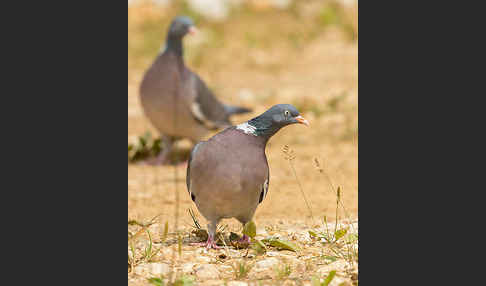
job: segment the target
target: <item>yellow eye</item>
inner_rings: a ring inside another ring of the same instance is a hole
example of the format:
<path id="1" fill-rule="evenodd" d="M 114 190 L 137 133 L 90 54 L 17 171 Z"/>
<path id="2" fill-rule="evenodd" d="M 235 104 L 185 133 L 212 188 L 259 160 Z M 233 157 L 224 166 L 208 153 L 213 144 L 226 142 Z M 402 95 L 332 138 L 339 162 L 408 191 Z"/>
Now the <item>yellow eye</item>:
<path id="1" fill-rule="evenodd" d="M 291 113 L 287 110 L 286 109 L 284 113 L 287 118 L 290 114 Z"/>

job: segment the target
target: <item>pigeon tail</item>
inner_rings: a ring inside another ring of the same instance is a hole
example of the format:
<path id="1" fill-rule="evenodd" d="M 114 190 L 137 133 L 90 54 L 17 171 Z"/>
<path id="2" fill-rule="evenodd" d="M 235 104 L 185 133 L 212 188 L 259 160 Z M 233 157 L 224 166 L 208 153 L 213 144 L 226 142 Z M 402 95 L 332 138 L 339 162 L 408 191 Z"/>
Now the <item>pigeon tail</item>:
<path id="1" fill-rule="evenodd" d="M 225 111 L 230 115 L 235 114 L 239 114 L 252 112 L 252 110 L 244 107 L 233 106 L 229 105 L 224 105 Z"/>

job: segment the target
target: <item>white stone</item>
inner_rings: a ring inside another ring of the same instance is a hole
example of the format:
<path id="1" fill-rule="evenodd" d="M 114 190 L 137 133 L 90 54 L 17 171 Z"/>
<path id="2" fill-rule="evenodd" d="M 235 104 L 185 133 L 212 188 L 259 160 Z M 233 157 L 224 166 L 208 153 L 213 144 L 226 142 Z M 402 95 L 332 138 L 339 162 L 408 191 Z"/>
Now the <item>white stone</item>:
<path id="1" fill-rule="evenodd" d="M 279 253 L 275 251 L 268 251 L 267 253 L 266 251 L 266 256 L 271 257 L 279 256 Z"/>
<path id="2" fill-rule="evenodd" d="M 259 261 L 255 263 L 255 270 L 258 271 L 266 270 L 271 269 L 278 264 L 279 264 L 279 260 L 278 259 L 274 257 L 270 257 L 263 260 Z"/>
<path id="3" fill-rule="evenodd" d="M 267 231 L 263 228 L 257 228 L 256 233 L 257 236 L 261 236 L 264 237 L 268 235 Z"/>
<path id="4" fill-rule="evenodd" d="M 241 281 L 231 281 L 226 284 L 229 286 L 248 286 L 248 283 Z"/>
<path id="5" fill-rule="evenodd" d="M 207 280 L 201 285 L 208 286 L 217 286 L 224 285 L 225 282 L 221 280 L 210 279 L 212 280 Z M 198 283 L 197 285 L 199 285 Z"/>
<path id="6" fill-rule="evenodd" d="M 195 273 L 198 279 L 218 279 L 219 277 L 219 272 L 216 266 L 212 264 L 204 264 L 195 268 Z"/>
<path id="7" fill-rule="evenodd" d="M 192 273 L 193 271 L 193 270 L 195 263 L 186 263 L 182 265 L 181 269 L 183 273 L 188 274 Z"/>
<path id="8" fill-rule="evenodd" d="M 348 286 L 352 285 L 350 283 L 346 283 L 346 280 L 340 277 L 336 276 L 334 276 L 334 277 L 330 283 L 329 282 L 329 286 L 340 286 L 338 285 L 344 286 Z M 345 283 L 344 285 L 341 283 Z"/>
<path id="9" fill-rule="evenodd" d="M 148 266 L 149 272 L 156 276 L 165 275 L 169 273 L 170 271 L 170 267 L 168 264 L 162 263 L 149 263 Z"/>
<path id="10" fill-rule="evenodd" d="M 211 258 L 204 256 L 198 256 L 196 260 L 199 262 L 206 263 L 207 263 L 211 262 Z"/>
<path id="11" fill-rule="evenodd" d="M 147 268 L 143 265 L 140 265 L 136 266 L 133 270 L 133 272 L 137 275 L 145 276 L 148 272 Z"/>
<path id="12" fill-rule="evenodd" d="M 317 269 L 316 273 L 317 273 L 321 275 L 326 275 L 330 273 L 330 271 L 334 270 L 339 271 L 344 271 L 347 267 L 347 262 L 343 260 L 338 260 L 334 262 L 327 265 L 321 266 L 321 267 Z"/>

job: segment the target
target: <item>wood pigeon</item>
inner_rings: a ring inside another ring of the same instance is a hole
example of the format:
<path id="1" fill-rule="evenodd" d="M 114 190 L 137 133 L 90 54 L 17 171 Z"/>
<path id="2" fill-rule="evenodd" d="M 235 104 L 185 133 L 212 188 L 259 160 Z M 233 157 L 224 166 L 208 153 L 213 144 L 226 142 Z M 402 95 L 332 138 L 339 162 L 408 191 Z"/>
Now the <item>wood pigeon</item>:
<path id="1" fill-rule="evenodd" d="M 262 114 L 244 123 L 227 128 L 206 141 L 201 141 L 193 147 L 188 164 L 186 181 L 188 192 L 201 214 L 209 221 L 208 228 L 208 240 L 203 245 L 209 248 L 217 248 L 214 237 L 217 225 L 221 219 L 234 217 L 244 225 L 252 219 L 257 207 L 267 195 L 269 184 L 269 169 L 265 152 L 265 148 L 268 140 L 283 127 L 295 123 L 309 125 L 308 121 L 302 117 L 294 106 L 287 104 L 279 104 L 272 107 Z M 245 234 L 241 240 L 249 243 L 249 239 Z"/>
<path id="2" fill-rule="evenodd" d="M 165 50 L 158 55 L 151 67 L 146 71 L 140 87 L 140 95 L 141 103 L 144 113 L 156 129 L 160 132 L 164 147 L 163 151 L 150 163 L 161 164 L 166 163 L 174 140 L 182 138 L 188 138 L 194 143 L 202 139 L 209 131 L 231 126 L 229 115 L 250 112 L 250 109 L 223 104 L 215 97 L 201 78 L 184 65 L 182 39 L 187 34 L 193 34 L 197 31 L 191 19 L 187 17 L 180 16 L 175 18 L 171 24 L 168 31 Z"/>

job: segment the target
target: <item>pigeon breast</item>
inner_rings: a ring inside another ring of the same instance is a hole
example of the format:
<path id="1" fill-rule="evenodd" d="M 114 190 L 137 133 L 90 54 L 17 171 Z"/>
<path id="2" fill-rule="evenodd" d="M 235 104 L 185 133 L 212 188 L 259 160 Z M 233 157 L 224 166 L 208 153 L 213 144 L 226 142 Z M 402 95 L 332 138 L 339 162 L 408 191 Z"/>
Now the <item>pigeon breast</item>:
<path id="1" fill-rule="evenodd" d="M 262 191 L 268 176 L 268 166 L 265 154 L 264 142 L 255 136 L 249 136 L 231 126 L 209 140 L 198 145 L 197 151 L 192 156 L 190 164 L 190 173 L 189 192 L 194 195 L 196 204 L 201 213 L 209 220 L 222 218 L 235 217 L 241 220 L 251 219 L 259 203 Z"/>

